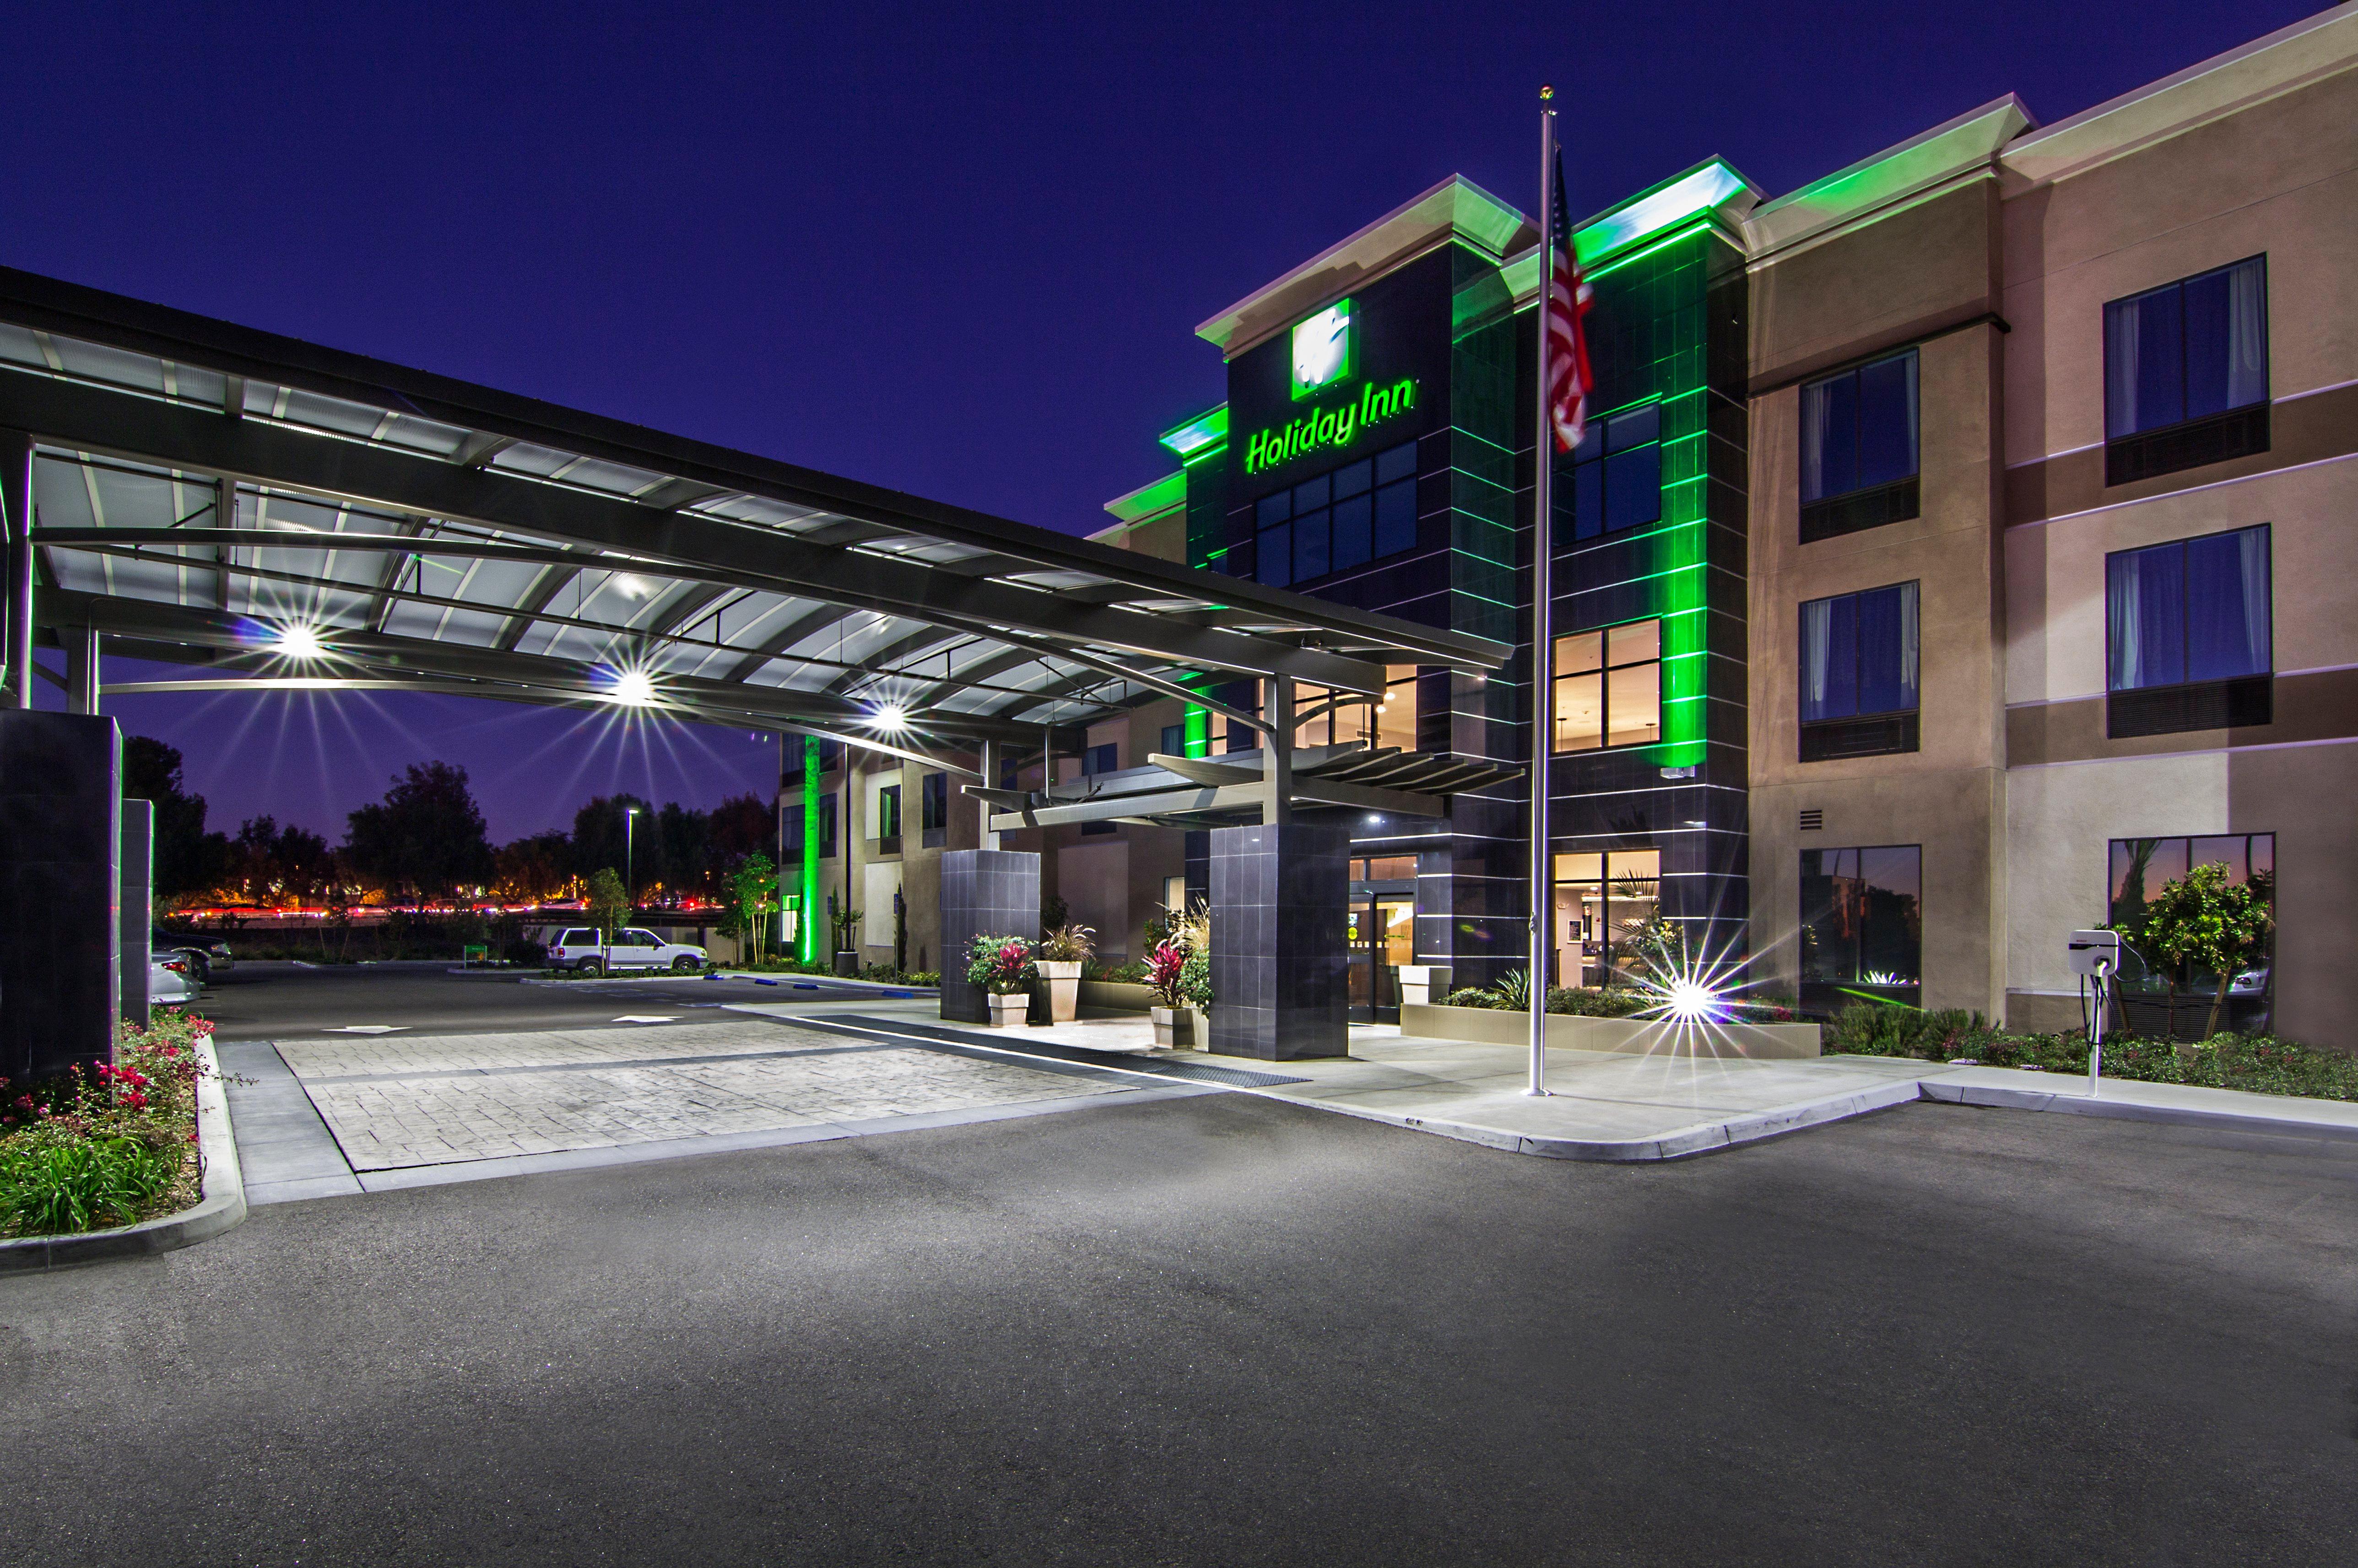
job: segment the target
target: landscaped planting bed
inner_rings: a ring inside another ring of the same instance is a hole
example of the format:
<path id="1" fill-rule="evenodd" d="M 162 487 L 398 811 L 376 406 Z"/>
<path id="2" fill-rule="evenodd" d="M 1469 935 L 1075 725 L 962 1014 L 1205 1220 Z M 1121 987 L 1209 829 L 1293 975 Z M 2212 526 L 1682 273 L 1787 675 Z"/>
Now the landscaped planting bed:
<path id="1" fill-rule="evenodd" d="M 2358 1100 L 2358 1056 L 2317 1049 L 2271 1036 L 2223 1033 L 2198 1044 L 2118 1035 L 2104 1040 L 2100 1072 L 2109 1077 L 2340 1100 Z M 2089 1042 L 2079 1033 L 2015 1035 L 1990 1026 L 1979 1014 L 1958 1011 L 1929 1011 L 1863 1003 L 1843 1011 L 1826 1029 L 1826 1054 L 1874 1054 L 2084 1075 L 2089 1067 Z"/>
<path id="2" fill-rule="evenodd" d="M 34 1083 L 10 1082 L 0 1097 L 0 1238 L 72 1234 L 139 1223 L 193 1206 L 202 1198 L 195 1088 L 204 1069 L 195 1046 L 212 1026 L 202 1019 L 161 1013 L 148 1029 L 121 1025 L 114 1065 L 71 1070 Z"/>

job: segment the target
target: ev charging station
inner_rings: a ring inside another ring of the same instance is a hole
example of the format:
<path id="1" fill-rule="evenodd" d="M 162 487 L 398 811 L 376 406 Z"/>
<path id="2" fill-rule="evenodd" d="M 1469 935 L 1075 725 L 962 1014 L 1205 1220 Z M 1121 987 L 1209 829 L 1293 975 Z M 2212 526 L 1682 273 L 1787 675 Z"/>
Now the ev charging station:
<path id="1" fill-rule="evenodd" d="M 2125 946 L 2118 932 L 2108 930 L 2072 931 L 2068 939 L 2068 954 L 2072 969 L 2094 992 L 2090 1037 L 2089 1081 L 2092 1096 L 2100 1087 L 2102 1042 L 2111 1000 L 2111 989 L 2115 977 L 2119 973 Z"/>

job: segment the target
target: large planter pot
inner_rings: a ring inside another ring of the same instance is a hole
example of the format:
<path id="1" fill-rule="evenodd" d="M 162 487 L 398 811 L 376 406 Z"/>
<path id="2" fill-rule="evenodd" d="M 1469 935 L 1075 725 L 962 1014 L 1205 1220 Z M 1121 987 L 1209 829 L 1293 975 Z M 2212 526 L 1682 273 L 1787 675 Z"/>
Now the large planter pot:
<path id="1" fill-rule="evenodd" d="M 1052 1023 L 1072 1022 L 1076 1017 L 1080 979 L 1083 965 L 1080 960 L 1064 961 L 1039 959 L 1034 961 L 1037 973 L 1046 982 Z"/>
<path id="2" fill-rule="evenodd" d="M 991 994 L 989 998 L 991 1026 L 995 1028 L 1012 1028 L 1024 1026 L 1031 998 L 1027 993 L 1018 992 L 1010 994 Z"/>
<path id="3" fill-rule="evenodd" d="M 833 956 L 834 973 L 838 977 L 858 978 L 860 968 L 858 953 L 854 951 L 838 951 Z"/>
<path id="4" fill-rule="evenodd" d="M 1192 1048 L 1200 1051 L 1209 1051 L 1212 1047 L 1212 1035 L 1208 1012 L 1205 1009 L 1190 1007 L 1186 1011 L 1189 1019 Z"/>
<path id="5" fill-rule="evenodd" d="M 1156 1047 L 1183 1048 L 1194 1045 L 1193 1012 L 1189 1010 L 1170 1008 L 1156 1004 L 1149 1008 Z"/>

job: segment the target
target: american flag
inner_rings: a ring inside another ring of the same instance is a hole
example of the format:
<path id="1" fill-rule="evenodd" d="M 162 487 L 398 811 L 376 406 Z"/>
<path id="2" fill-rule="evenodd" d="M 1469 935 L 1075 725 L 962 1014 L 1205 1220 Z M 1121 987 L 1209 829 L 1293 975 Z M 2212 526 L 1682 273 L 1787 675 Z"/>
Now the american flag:
<path id="1" fill-rule="evenodd" d="M 1558 450 L 1571 452 L 1584 435 L 1593 378 L 1586 345 L 1584 318 L 1592 305 L 1592 288 L 1581 273 L 1572 240 L 1560 150 L 1556 153 L 1549 259 L 1550 279 L 1546 310 L 1549 363 L 1549 404 Z"/>

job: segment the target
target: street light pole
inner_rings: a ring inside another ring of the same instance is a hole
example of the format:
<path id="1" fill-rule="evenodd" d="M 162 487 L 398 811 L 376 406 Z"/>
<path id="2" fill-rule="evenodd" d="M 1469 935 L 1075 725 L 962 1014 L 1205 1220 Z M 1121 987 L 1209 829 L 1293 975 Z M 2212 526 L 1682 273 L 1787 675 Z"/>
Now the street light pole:
<path id="1" fill-rule="evenodd" d="M 626 849 L 626 896 L 629 905 L 629 914 L 634 917 L 636 905 L 635 893 L 633 828 L 639 807 L 625 807 Z"/>

